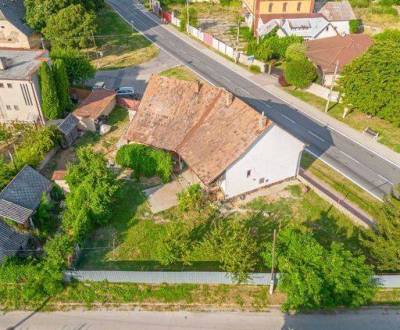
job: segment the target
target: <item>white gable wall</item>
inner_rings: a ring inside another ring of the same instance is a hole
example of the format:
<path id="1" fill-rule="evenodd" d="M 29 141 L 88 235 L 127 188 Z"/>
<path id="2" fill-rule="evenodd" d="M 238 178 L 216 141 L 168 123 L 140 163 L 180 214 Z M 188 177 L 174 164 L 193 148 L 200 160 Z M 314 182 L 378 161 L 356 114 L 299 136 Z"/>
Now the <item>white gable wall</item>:
<path id="1" fill-rule="evenodd" d="M 297 175 L 300 159 L 304 144 L 276 125 L 273 125 L 245 154 L 228 168 L 220 182 L 220 186 L 224 193 L 226 198 L 230 198 L 283 180 Z"/>
<path id="2" fill-rule="evenodd" d="M 339 35 L 343 36 L 346 35 L 350 34 L 350 30 L 349 21 L 331 21 L 330 23 L 332 24 L 337 31 Z"/>

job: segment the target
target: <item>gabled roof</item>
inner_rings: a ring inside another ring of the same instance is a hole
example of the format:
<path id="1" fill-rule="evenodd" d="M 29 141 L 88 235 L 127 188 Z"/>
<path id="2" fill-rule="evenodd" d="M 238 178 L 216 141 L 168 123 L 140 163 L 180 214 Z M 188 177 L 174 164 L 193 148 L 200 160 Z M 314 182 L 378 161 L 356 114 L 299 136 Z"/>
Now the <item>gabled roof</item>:
<path id="1" fill-rule="evenodd" d="M 2 221 L 0 219 L 0 264 L 6 256 L 11 256 L 15 255 L 18 250 L 25 247 L 29 236 L 24 234 L 19 233 Z"/>
<path id="2" fill-rule="evenodd" d="M 267 129 L 272 122 L 268 121 L 264 122 L 264 118 L 248 105 L 225 90 L 197 82 L 192 82 L 157 76 L 152 76 L 149 82 L 135 117 L 131 121 L 126 134 L 127 140 L 175 152 L 179 154 L 204 184 L 209 184 L 219 177 L 230 165 L 245 153 L 248 149 Z"/>
<path id="3" fill-rule="evenodd" d="M 48 192 L 51 186 L 51 182 L 27 164 L 13 179 L 0 193 L 0 215 L 8 219 L 21 223 L 25 223 L 29 217 L 36 209 L 40 203 L 43 193 Z"/>
<path id="4" fill-rule="evenodd" d="M 320 8 L 319 13 L 323 15 L 330 21 L 348 21 L 356 19 L 356 17 L 353 11 L 351 4 L 347 1 L 331 1 L 326 3 L 325 3 L 321 9 Z"/>
<path id="5" fill-rule="evenodd" d="M 25 9 L 24 5 L 23 0 L 2 0 L 0 3 L 0 20 L 6 20 L 15 26 L 15 27 L 26 35 L 32 35 L 33 31 L 24 21 L 25 13 Z"/>
<path id="6" fill-rule="evenodd" d="M 114 101 L 116 97 L 116 92 L 108 89 L 99 88 L 92 91 L 88 97 L 82 101 L 80 105 L 73 113 L 76 117 L 85 118 L 97 119 L 110 103 Z"/>
<path id="7" fill-rule="evenodd" d="M 76 128 L 79 122 L 79 120 L 72 114 L 70 114 L 60 122 L 57 126 L 61 133 L 62 133 L 65 135 L 67 135 Z"/>
<path id="8" fill-rule="evenodd" d="M 360 56 L 367 51 L 369 47 L 373 44 L 373 40 L 369 36 L 362 34 L 350 34 L 352 35 L 330 37 L 316 40 L 311 40 L 306 42 L 307 50 L 305 55 L 325 73 L 333 73 L 335 70 L 336 63 L 338 63 L 339 73 L 343 68 L 344 66 L 352 62 L 356 58 Z"/>

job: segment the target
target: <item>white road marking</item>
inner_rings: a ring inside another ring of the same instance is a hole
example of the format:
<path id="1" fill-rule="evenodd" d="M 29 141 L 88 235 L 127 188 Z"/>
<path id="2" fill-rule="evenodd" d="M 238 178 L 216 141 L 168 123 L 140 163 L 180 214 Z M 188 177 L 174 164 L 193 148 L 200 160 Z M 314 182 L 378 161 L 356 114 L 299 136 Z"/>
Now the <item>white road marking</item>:
<path id="1" fill-rule="evenodd" d="M 294 124 L 296 124 L 296 122 L 294 120 L 287 116 L 281 113 L 280 115 L 290 122 Z"/>
<path id="2" fill-rule="evenodd" d="M 322 142 L 326 142 L 327 141 L 315 133 L 309 130 L 307 130 L 308 133 L 316 138 Z"/>

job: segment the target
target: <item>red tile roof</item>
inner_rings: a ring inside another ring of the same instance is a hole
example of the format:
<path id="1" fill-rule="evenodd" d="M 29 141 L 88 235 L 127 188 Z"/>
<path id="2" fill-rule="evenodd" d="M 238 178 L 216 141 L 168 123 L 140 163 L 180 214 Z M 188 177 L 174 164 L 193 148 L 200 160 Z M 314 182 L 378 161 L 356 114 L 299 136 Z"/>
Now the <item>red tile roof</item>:
<path id="1" fill-rule="evenodd" d="M 209 184 L 217 178 L 236 160 L 247 151 L 247 150 L 268 127 L 272 123 L 268 121 L 264 122 L 263 117 L 248 105 L 225 90 L 197 82 L 192 82 L 157 76 L 152 76 L 142 99 L 137 113 L 130 123 L 126 136 L 127 140 L 175 152 L 179 154 L 192 170 L 196 173 L 203 183 Z"/>
<path id="2" fill-rule="evenodd" d="M 80 105 L 73 113 L 76 117 L 85 118 L 97 119 L 102 113 L 110 104 L 110 103 L 115 101 L 116 96 L 116 92 L 111 90 L 103 89 L 94 89 L 86 99 L 84 99 Z"/>
<path id="3" fill-rule="evenodd" d="M 65 176 L 66 176 L 67 172 L 66 170 L 58 170 L 54 171 L 51 179 L 54 181 L 59 180 L 64 180 Z"/>
<path id="4" fill-rule="evenodd" d="M 307 49 L 306 53 L 309 59 L 326 73 L 333 73 L 337 62 L 339 63 L 339 73 L 343 68 L 344 66 L 352 62 L 356 58 L 360 56 L 367 51 L 369 47 L 373 44 L 373 40 L 369 36 L 362 34 L 351 34 L 353 35 L 339 36 L 307 41 L 306 43 Z"/>

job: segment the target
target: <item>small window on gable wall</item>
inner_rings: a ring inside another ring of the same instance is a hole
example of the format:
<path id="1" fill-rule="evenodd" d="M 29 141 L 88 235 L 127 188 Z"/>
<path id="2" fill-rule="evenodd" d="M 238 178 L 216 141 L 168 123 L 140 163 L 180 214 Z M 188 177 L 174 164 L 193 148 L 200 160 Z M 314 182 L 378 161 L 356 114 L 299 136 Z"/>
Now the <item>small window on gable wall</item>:
<path id="1" fill-rule="evenodd" d="M 297 11 L 300 12 L 302 4 L 303 3 L 299 2 L 297 4 Z"/>
<path id="2" fill-rule="evenodd" d="M 251 170 L 247 170 L 247 177 L 248 179 L 251 175 Z"/>
<path id="3" fill-rule="evenodd" d="M 273 3 L 269 3 L 268 10 L 270 12 L 272 12 L 273 7 Z"/>
<path id="4" fill-rule="evenodd" d="M 7 87 L 10 88 L 12 88 L 12 84 L 11 83 L 7 83 Z"/>
<path id="5" fill-rule="evenodd" d="M 287 10 L 287 3 L 285 3 L 287 2 L 283 3 L 282 10 L 284 12 L 288 11 Z"/>

